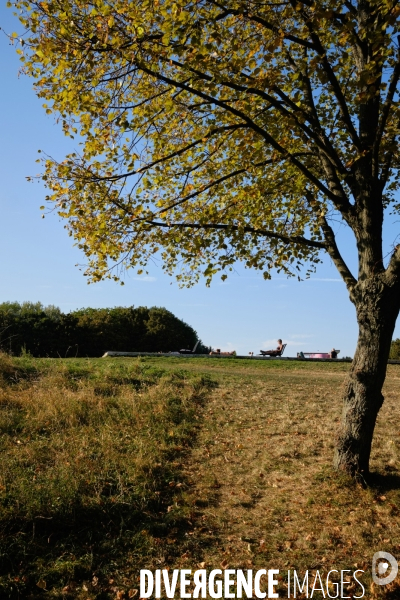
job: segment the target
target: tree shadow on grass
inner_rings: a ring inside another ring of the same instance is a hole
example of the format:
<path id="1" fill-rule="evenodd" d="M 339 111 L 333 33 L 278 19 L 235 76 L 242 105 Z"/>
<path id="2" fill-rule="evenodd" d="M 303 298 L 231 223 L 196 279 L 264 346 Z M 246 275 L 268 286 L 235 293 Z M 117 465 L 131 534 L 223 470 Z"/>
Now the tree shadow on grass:
<path id="1" fill-rule="evenodd" d="M 18 394 L 14 411 L 17 421 L 3 418 L 3 429 L 13 441 L 17 430 L 25 443 L 25 455 L 8 453 L 7 482 L 0 481 L 0 600 L 36 598 L 45 596 L 67 600 L 98 600 L 135 597 L 140 568 L 158 568 L 161 563 L 173 564 L 182 551 L 196 517 L 179 500 L 191 484 L 183 472 L 183 466 L 197 437 L 202 412 L 209 390 L 217 384 L 206 377 L 188 377 L 186 372 L 147 372 L 141 379 L 136 379 L 135 371 L 124 379 L 98 375 L 88 388 L 88 393 L 108 399 L 103 405 L 104 421 L 98 421 L 98 403 L 93 402 L 94 422 L 102 442 L 97 453 L 96 436 L 88 437 L 86 428 L 91 421 L 82 423 L 81 398 L 77 399 L 76 426 L 72 431 L 57 421 L 55 429 L 48 430 L 45 418 L 43 428 L 32 427 L 21 407 Z M 118 395 L 113 389 L 121 384 L 150 391 L 135 397 L 135 413 L 141 428 L 135 443 L 129 441 L 133 437 L 131 413 L 120 413 Z M 78 385 L 74 377 L 55 371 L 66 390 Z M 61 462 L 52 458 L 53 444 L 68 450 Z M 51 380 L 42 395 L 46 402 L 53 402 L 52 396 L 47 394 L 50 384 L 60 387 L 60 382 Z M 82 447 L 87 448 L 75 471 L 75 460 Z M 161 380 L 160 388 L 151 396 L 151 384 Z M 68 445 L 69 438 L 74 435 L 79 442 Z M 31 451 L 29 444 L 32 438 L 36 444 Z M 51 468 L 65 465 L 65 471 Z M 107 451 L 114 448 L 116 459 Z"/>
<path id="2" fill-rule="evenodd" d="M 370 473 L 367 481 L 368 487 L 375 490 L 380 493 L 387 492 L 394 490 L 400 490 L 400 475 L 396 472 L 387 471 L 387 473 L 377 472 L 372 472 Z"/>
<path id="3" fill-rule="evenodd" d="M 139 596 L 132 590 L 139 589 L 138 575 L 141 568 L 154 569 L 176 563 L 185 552 L 199 553 L 197 538 L 202 526 L 202 508 L 214 506 L 218 501 L 218 491 L 214 490 L 206 500 L 187 505 L 179 499 L 195 485 L 182 471 L 183 465 L 187 460 L 198 433 L 195 429 L 185 448 L 168 452 L 167 463 L 153 469 L 152 474 L 158 482 L 156 491 L 149 491 L 147 496 L 136 496 L 132 493 L 128 502 L 119 500 L 115 494 L 103 495 L 100 500 L 90 506 L 79 501 L 65 513 L 54 511 L 51 517 L 36 515 L 32 518 L 7 518 L 6 512 L 0 522 L 0 599 L 36 599 L 49 592 L 52 598 L 67 600 L 87 599 L 106 600 Z M 213 537 L 202 536 L 202 545 L 213 544 Z"/>
<path id="4" fill-rule="evenodd" d="M 0 598 L 20 599 L 42 597 L 45 590 L 51 591 L 52 596 L 66 599 L 79 598 L 83 589 L 91 595 L 86 597 L 102 599 L 115 598 L 117 590 L 121 592 L 120 598 L 128 598 L 128 590 L 138 588 L 137 576 L 140 568 L 159 568 L 164 563 L 173 563 L 180 554 L 197 517 L 195 512 L 188 517 L 176 503 L 176 489 L 165 484 L 146 504 L 132 499 L 132 503 L 117 503 L 113 497 L 106 498 L 97 506 L 87 507 L 76 505 L 68 516 L 56 514 L 49 518 L 38 516 L 32 519 L 16 519 L 0 522 Z M 183 488 L 191 486 L 177 469 L 175 477 Z"/>

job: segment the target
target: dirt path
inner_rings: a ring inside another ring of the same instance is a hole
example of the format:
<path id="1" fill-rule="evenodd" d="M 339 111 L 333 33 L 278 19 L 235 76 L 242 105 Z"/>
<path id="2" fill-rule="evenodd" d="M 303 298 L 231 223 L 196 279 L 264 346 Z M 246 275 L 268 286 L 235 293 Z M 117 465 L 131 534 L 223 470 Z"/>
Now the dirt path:
<path id="1" fill-rule="evenodd" d="M 320 403 L 320 391 L 313 390 L 313 400 L 307 398 L 311 386 L 304 384 L 304 375 L 280 374 L 271 377 L 269 381 L 235 378 L 231 385 L 217 388 L 208 404 L 199 438 L 184 474 L 196 482 L 190 493 L 190 499 L 195 506 L 202 508 L 202 518 L 214 533 L 215 541 L 222 545 L 224 558 L 229 557 L 234 564 L 247 564 L 253 559 L 254 546 L 266 550 L 270 546 L 272 537 L 277 548 L 290 547 L 290 537 L 285 532 L 285 524 L 291 521 L 288 502 L 301 508 L 307 504 L 308 499 L 298 488 L 308 488 L 309 468 L 315 473 L 325 465 L 324 450 L 332 450 L 331 435 L 320 441 L 317 430 L 313 431 L 316 422 L 323 417 L 326 402 Z M 221 548 L 213 548 L 207 560 L 221 562 Z M 336 386 L 337 374 L 333 374 Z M 315 388 L 321 386 L 315 381 Z"/>

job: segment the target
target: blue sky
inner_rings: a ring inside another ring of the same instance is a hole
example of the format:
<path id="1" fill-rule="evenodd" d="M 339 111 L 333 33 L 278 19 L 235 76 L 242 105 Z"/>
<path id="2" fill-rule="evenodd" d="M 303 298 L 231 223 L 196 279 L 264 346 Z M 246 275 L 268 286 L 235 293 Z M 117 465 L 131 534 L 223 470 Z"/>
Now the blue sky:
<path id="1" fill-rule="evenodd" d="M 28 300 L 57 305 L 65 312 L 82 307 L 131 306 L 164 306 L 194 327 L 204 343 L 226 350 L 235 350 L 239 353 L 258 352 L 260 348 L 275 347 L 278 337 L 288 344 L 286 353 L 293 356 L 299 351 L 328 351 L 333 347 L 341 349 L 341 356 L 354 354 L 357 336 L 355 310 L 348 298 L 346 289 L 328 256 L 310 280 L 299 282 L 279 276 L 266 283 L 256 271 L 246 270 L 238 264 L 236 273 L 223 283 L 217 280 L 208 289 L 203 282 L 190 289 L 180 289 L 174 279 L 164 275 L 160 266 L 150 265 L 148 277 L 136 277 L 133 272 L 127 274 L 124 288 L 110 281 L 89 286 L 76 264 L 85 262 L 85 257 L 76 249 L 56 214 L 48 214 L 44 220 L 38 207 L 44 203 L 45 190 L 41 183 L 28 183 L 25 178 L 41 171 L 36 161 L 39 148 L 60 159 L 72 148 L 72 142 L 66 139 L 52 117 L 46 115 L 32 89 L 32 80 L 18 75 L 20 63 L 14 49 L 0 31 L 0 63 L 2 87 L 0 98 L 1 131 L 0 160 L 1 176 L 0 199 L 1 223 L 0 250 L 0 302 L 11 300 L 23 301 Z M 340 229 L 337 236 L 351 267 L 355 265 L 355 252 L 351 237 Z M 9 32 L 19 30 L 10 10 L 0 7 L 0 27 Z M 389 251 L 398 229 L 395 224 L 387 230 L 387 251 Z M 394 337 L 400 337 L 399 324 Z"/>

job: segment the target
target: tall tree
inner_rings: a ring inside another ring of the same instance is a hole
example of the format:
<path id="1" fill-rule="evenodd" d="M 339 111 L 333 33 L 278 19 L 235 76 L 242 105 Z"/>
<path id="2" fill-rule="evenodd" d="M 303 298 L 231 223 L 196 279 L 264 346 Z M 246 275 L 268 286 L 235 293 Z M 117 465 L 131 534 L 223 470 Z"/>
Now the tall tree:
<path id="1" fill-rule="evenodd" d="M 47 156 L 44 178 L 60 215 L 66 218 L 69 231 L 89 258 L 88 275 L 93 280 L 119 275 L 109 270 L 111 264 L 139 267 L 139 273 L 153 255 L 161 255 L 165 269 L 170 273 L 181 267 L 177 276 L 182 284 L 192 285 L 202 273 L 209 281 L 218 271 L 224 279 L 235 261 L 242 260 L 246 266 L 261 269 L 267 280 L 275 269 L 293 276 L 307 263 L 311 271 L 326 252 L 342 276 L 357 313 L 360 337 L 344 395 L 343 418 L 335 456 L 335 467 L 360 476 L 367 475 L 375 421 L 383 401 L 382 390 L 393 331 L 400 306 L 400 247 L 396 246 L 386 262 L 382 251 L 383 218 L 400 210 L 395 196 L 398 186 L 400 115 L 398 88 L 400 69 L 398 26 L 400 6 L 397 0 L 112 0 L 51 0 L 39 2 L 17 0 L 20 18 L 26 29 L 20 49 L 26 73 L 36 78 L 37 93 L 46 100 L 45 109 L 60 116 L 66 135 L 82 135 L 82 148 L 59 163 Z M 336 222 L 351 229 L 358 254 L 358 273 L 351 272 L 342 256 L 335 237 Z"/>

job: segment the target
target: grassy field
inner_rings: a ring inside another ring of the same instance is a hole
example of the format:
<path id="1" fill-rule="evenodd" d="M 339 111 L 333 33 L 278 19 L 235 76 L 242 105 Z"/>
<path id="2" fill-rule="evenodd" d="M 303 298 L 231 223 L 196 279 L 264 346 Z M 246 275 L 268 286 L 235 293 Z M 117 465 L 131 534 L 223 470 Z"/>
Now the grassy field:
<path id="1" fill-rule="evenodd" d="M 0 357 L 1 472 L 0 477 L 0 598 L 72 598 L 90 600 L 137 598 L 139 568 L 273 569 L 295 570 L 364 569 L 365 598 L 400 599 L 399 581 L 384 588 L 371 584 L 371 559 L 376 550 L 385 550 L 400 556 L 400 475 L 398 459 L 400 448 L 400 365 L 389 366 L 385 392 L 386 400 L 379 417 L 372 455 L 373 483 L 364 488 L 334 474 L 330 469 L 336 429 L 340 415 L 341 388 L 349 365 L 345 363 L 318 363 L 224 359 L 214 360 L 169 358 L 64 360 L 12 359 Z M 278 587 L 281 597 L 288 597 L 284 577 Z M 349 586 L 346 594 L 361 594 Z M 323 598 L 317 591 L 312 598 Z"/>
<path id="2" fill-rule="evenodd" d="M 9 359 L 3 354 L 0 358 L 0 426 L 1 432 L 0 513 L 0 598 L 40 596 L 68 598 L 113 597 L 122 589 L 131 589 L 138 563 L 152 557 L 151 536 L 167 536 L 170 527 L 179 525 L 179 518 L 167 512 L 175 484 L 179 485 L 180 459 L 194 439 L 199 418 L 198 414 L 210 384 L 207 377 L 135 361 Z"/>

